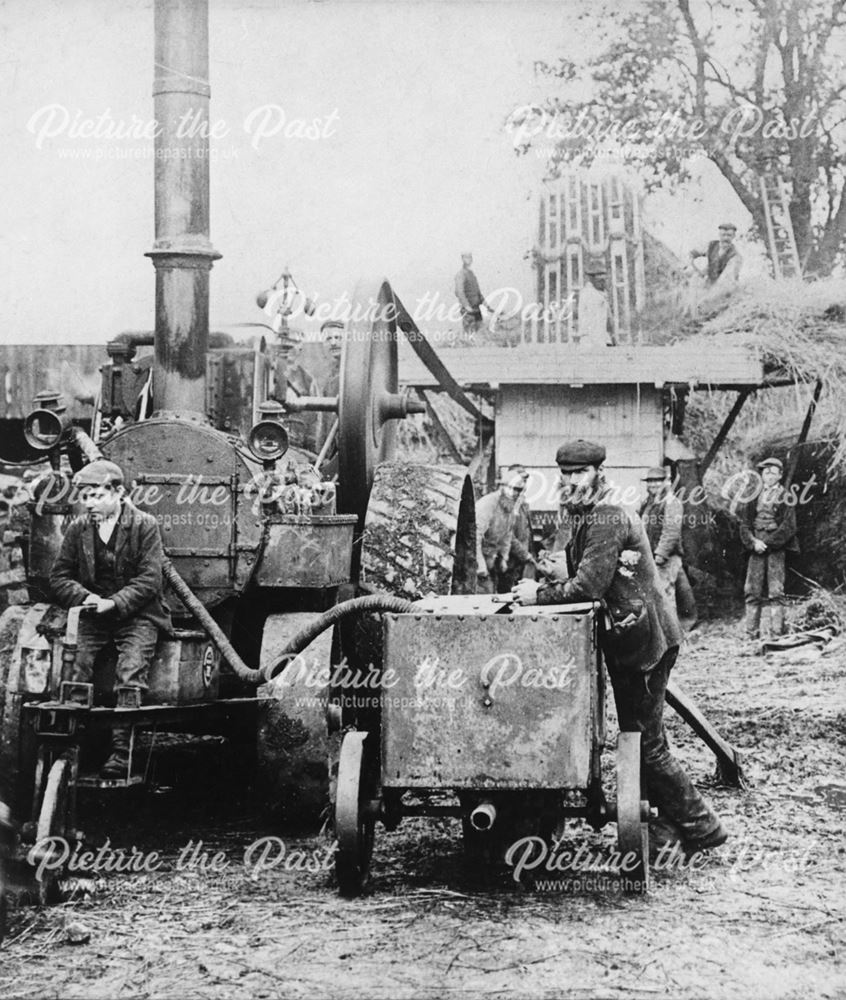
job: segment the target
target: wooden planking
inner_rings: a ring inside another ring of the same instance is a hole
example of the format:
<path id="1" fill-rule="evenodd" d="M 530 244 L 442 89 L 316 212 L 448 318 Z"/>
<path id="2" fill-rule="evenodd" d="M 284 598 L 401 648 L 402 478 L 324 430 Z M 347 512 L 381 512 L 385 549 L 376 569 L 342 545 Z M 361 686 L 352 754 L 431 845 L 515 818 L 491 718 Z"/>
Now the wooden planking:
<path id="1" fill-rule="evenodd" d="M 664 434 L 661 391 L 651 386 L 609 385 L 575 389 L 564 386 L 504 386 L 499 390 L 496 415 L 496 460 L 498 465 L 521 463 L 533 472 L 530 504 L 534 510 L 554 509 L 557 504 L 555 490 L 557 475 L 555 453 L 562 442 L 569 439 L 584 438 L 604 445 L 607 453 L 606 466 L 611 480 L 642 494 L 641 478 L 646 469 L 662 463 Z"/>
<path id="2" fill-rule="evenodd" d="M 75 418 L 91 417 L 91 405 L 73 400 L 73 392 L 96 394 L 100 384 L 99 367 L 109 361 L 105 345 L 7 344 L 0 346 L 0 419 L 21 418 L 31 412 L 34 396 L 43 389 L 53 389 L 65 393 L 69 414 Z"/>
<path id="3" fill-rule="evenodd" d="M 601 443 L 606 447 L 609 464 L 621 467 L 638 467 L 658 463 L 663 451 L 663 424 L 661 391 L 648 386 L 596 386 L 580 389 L 558 386 L 505 386 L 500 389 L 496 414 L 497 440 L 497 459 L 499 464 L 519 461 L 542 466 L 553 464 L 556 447 L 565 439 L 583 438 Z"/>
<path id="4" fill-rule="evenodd" d="M 530 344 L 511 348 L 492 346 L 458 347 L 438 351 L 445 365 L 459 384 L 469 387 L 495 387 L 506 384 L 588 385 L 609 384 L 697 384 L 717 386 L 759 386 L 763 380 L 763 365 L 757 352 L 749 348 L 715 342 L 713 350 L 707 352 L 699 345 L 679 344 L 661 347 L 645 345 L 612 347 L 583 350 L 568 344 Z M 406 343 L 400 342 L 400 383 L 430 389 L 437 382 Z"/>

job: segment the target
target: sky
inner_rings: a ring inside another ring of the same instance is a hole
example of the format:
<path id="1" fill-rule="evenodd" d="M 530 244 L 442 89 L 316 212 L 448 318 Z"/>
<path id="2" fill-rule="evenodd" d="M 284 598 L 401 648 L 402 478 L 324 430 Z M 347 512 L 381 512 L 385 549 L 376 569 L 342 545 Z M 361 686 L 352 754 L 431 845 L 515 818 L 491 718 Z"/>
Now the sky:
<path id="1" fill-rule="evenodd" d="M 525 256 L 534 243 L 544 158 L 516 155 L 505 121 L 515 108 L 541 100 L 546 91 L 534 71 L 534 61 L 583 56 L 603 44 L 596 22 L 577 21 L 581 0 L 534 0 L 358 2 L 354 0 L 210 0 L 211 122 L 221 137 L 211 143 L 211 241 L 222 257 L 211 271 L 211 326 L 264 320 L 254 296 L 289 266 L 300 288 L 320 302 L 333 303 L 364 278 L 386 276 L 409 309 L 424 298 L 450 306 L 460 252 L 472 249 L 483 291 L 512 285 L 531 301 L 534 280 Z M 143 136 L 83 137 L 87 129 L 142 130 L 152 120 L 153 8 L 146 0 L 8 0 L 0 5 L 0 141 L 5 196 L 0 201 L 0 343 L 103 343 L 122 330 L 153 328 L 154 270 L 144 253 L 153 246 L 153 142 Z M 748 221 L 724 182 L 706 172 L 680 196 L 648 199 L 645 222 L 678 253 L 704 243 L 727 213 L 743 228 Z"/>

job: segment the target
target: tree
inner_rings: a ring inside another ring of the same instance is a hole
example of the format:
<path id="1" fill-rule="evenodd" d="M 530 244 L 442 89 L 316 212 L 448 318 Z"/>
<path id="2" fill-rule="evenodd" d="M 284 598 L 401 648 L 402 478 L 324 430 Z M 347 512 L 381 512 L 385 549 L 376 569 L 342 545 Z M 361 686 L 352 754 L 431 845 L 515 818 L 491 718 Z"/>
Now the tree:
<path id="1" fill-rule="evenodd" d="M 564 96 L 519 109 L 508 120 L 517 147 L 524 152 L 538 135 L 555 140 L 552 167 L 576 163 L 590 164 L 608 144 L 623 161 L 640 169 L 649 189 L 688 178 L 693 157 L 704 156 L 714 163 L 751 214 L 760 234 L 766 232 L 759 178 L 769 170 L 782 176 L 790 196 L 790 211 L 799 254 L 806 274 L 829 274 L 846 246 L 846 73 L 846 0 L 637 0 L 622 7 L 594 5 L 579 17 L 594 22 L 610 40 L 601 52 L 581 65 L 564 58 L 557 65 L 537 64 L 539 72 L 563 82 Z M 587 71 L 591 98 L 568 99 L 567 93 L 582 84 Z"/>

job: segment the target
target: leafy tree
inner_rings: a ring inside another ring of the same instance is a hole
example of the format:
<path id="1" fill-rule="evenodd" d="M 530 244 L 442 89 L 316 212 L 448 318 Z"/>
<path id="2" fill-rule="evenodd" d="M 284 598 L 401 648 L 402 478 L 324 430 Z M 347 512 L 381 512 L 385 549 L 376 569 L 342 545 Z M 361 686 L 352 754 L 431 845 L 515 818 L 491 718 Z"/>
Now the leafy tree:
<path id="1" fill-rule="evenodd" d="M 795 237 L 806 274 L 828 274 L 846 245 L 846 72 L 846 0 L 636 0 L 621 6 L 597 4 L 578 16 L 609 40 L 600 53 L 581 64 L 563 58 L 556 66 L 538 62 L 537 70 L 562 82 L 562 97 L 551 98 L 542 106 L 525 106 L 508 120 L 517 147 L 524 151 L 537 139 L 555 140 L 552 165 L 591 163 L 610 142 L 616 155 L 640 170 L 649 189 L 687 179 L 694 156 L 707 156 L 727 179 L 763 235 L 766 229 L 759 179 L 768 170 L 780 175 L 787 186 Z M 568 99 L 567 94 L 579 89 L 591 96 Z"/>

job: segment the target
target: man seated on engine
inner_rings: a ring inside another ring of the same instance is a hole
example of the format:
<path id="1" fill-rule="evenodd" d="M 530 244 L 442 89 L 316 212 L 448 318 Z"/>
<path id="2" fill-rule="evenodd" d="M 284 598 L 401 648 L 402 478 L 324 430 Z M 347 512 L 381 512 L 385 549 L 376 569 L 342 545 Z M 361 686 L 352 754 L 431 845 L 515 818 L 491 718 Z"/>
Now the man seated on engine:
<path id="1" fill-rule="evenodd" d="M 87 513 L 73 521 L 66 532 L 49 580 L 56 601 L 65 608 L 81 605 L 93 608 L 93 614 L 80 617 L 77 652 L 72 674 L 63 680 L 91 683 L 97 654 L 108 645 L 116 646 L 115 686 L 137 687 L 142 694 L 147 690 L 149 669 L 156 647 L 159 628 L 170 630 L 170 615 L 163 599 L 163 547 L 155 517 L 137 509 L 124 494 L 124 474 L 117 464 L 100 458 L 86 465 L 73 479 Z M 117 725 L 112 729 L 112 752 L 101 771 L 102 777 L 127 777 L 129 758 L 129 727 Z"/>

